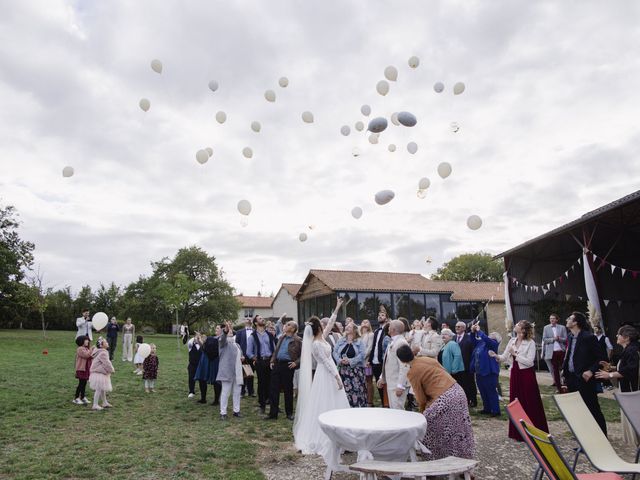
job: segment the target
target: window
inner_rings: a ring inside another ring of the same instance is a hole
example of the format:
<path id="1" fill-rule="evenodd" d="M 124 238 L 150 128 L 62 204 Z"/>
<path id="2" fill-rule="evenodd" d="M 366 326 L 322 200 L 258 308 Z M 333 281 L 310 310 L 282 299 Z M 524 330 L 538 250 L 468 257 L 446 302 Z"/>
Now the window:
<path id="1" fill-rule="evenodd" d="M 408 319 L 411 319 L 409 308 L 409 294 L 399 294 L 395 293 L 397 294 L 393 294 L 393 305 L 394 309 L 393 312 L 396 317 L 404 317 Z"/>
<path id="2" fill-rule="evenodd" d="M 388 314 L 389 318 L 397 318 L 392 308 L 391 295 L 390 293 L 376 293 L 376 315 L 379 310 L 380 306 L 384 306 Z"/>
<path id="3" fill-rule="evenodd" d="M 436 319 L 440 319 L 440 296 L 437 294 L 425 294 L 426 304 L 426 317 L 431 316 Z"/>
<path id="4" fill-rule="evenodd" d="M 473 304 L 464 302 L 465 303 L 461 302 L 456 304 L 456 310 L 457 318 L 462 321 L 468 322 L 475 319 L 476 314 L 474 311 Z"/>
<path id="5" fill-rule="evenodd" d="M 339 295 L 344 298 L 345 302 L 349 301 L 346 307 L 346 316 L 341 318 L 344 319 L 347 317 L 351 317 L 354 321 L 358 322 L 358 310 L 357 293 L 353 292 L 338 292 L 338 296 Z M 335 308 L 336 301 L 335 298 L 332 301 L 333 308 Z M 339 319 L 341 316 L 339 314 Z"/>
<path id="6" fill-rule="evenodd" d="M 372 325 L 377 325 L 377 312 L 375 301 L 375 297 L 373 293 L 365 292 L 367 293 L 358 293 L 357 299 L 358 301 L 358 318 L 360 322 L 365 319 L 369 319 Z"/>
<path id="7" fill-rule="evenodd" d="M 411 317 L 407 317 L 410 323 L 416 319 L 421 319 L 425 314 L 425 296 L 422 294 L 410 294 L 410 313 Z"/>
<path id="8" fill-rule="evenodd" d="M 451 330 L 455 326 L 456 318 L 456 306 L 455 302 L 443 301 L 442 304 L 442 321 L 446 323 Z"/>
<path id="9" fill-rule="evenodd" d="M 252 318 L 254 317 L 254 309 L 245 309 L 244 312 L 244 317 L 247 318 L 247 317 Z"/>
<path id="10" fill-rule="evenodd" d="M 308 299 L 304 301 L 304 314 L 305 320 L 308 320 L 313 314 L 314 316 L 314 311 L 315 307 L 311 303 L 315 304 L 315 299 Z"/>

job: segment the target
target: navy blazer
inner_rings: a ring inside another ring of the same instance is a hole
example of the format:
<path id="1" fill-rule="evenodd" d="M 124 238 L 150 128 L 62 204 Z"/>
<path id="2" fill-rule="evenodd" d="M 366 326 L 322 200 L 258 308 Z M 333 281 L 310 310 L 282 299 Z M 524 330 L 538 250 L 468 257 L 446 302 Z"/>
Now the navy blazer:
<path id="1" fill-rule="evenodd" d="M 563 365 L 563 372 L 566 377 L 569 373 L 569 359 L 573 352 L 574 372 L 577 376 L 581 376 L 583 372 L 589 370 L 594 374 L 600 369 L 599 362 L 608 360 L 603 355 L 596 338 L 591 332 L 582 329 L 577 336 L 575 347 L 575 352 L 571 351 L 572 335 L 571 333 L 568 338 L 568 346 Z"/>
<path id="2" fill-rule="evenodd" d="M 237 331 L 235 335 L 235 341 L 240 347 L 243 355 L 246 359 L 247 353 L 247 332 L 246 328 L 243 327 L 243 328 Z"/>
<path id="3" fill-rule="evenodd" d="M 473 351 L 470 366 L 470 371 L 478 374 L 482 376 L 486 376 L 492 374 L 499 374 L 499 365 L 497 361 L 489 356 L 488 352 L 491 351 L 498 353 L 498 349 L 499 343 L 495 340 L 490 338 L 480 330 L 476 335 L 471 335 L 475 347 Z"/>
<path id="4" fill-rule="evenodd" d="M 475 345 L 474 341 L 469 333 L 465 333 L 462 339 L 458 344 L 461 350 L 463 361 L 465 367 L 465 371 L 470 372 L 470 367 L 472 355 Z M 457 341 L 457 334 L 452 341 Z"/>

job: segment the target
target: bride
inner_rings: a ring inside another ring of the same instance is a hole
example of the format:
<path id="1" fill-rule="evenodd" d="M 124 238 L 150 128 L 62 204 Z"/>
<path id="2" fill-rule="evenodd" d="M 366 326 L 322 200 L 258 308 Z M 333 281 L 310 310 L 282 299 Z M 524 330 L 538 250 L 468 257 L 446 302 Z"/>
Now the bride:
<path id="1" fill-rule="evenodd" d="M 326 326 L 323 330 L 319 319 L 315 316 L 310 318 L 304 330 L 298 391 L 298 399 L 293 430 L 294 439 L 296 448 L 304 454 L 321 454 L 326 462 L 331 454 L 330 441 L 321 429 L 318 420 L 319 415 L 330 410 L 337 409 L 350 408 L 338 370 L 332 358 L 331 346 L 325 340 L 333 328 L 338 313 L 343 303 L 342 299 L 338 297 L 336 307 Z M 312 357 L 317 363 L 315 374 L 312 378 Z"/>

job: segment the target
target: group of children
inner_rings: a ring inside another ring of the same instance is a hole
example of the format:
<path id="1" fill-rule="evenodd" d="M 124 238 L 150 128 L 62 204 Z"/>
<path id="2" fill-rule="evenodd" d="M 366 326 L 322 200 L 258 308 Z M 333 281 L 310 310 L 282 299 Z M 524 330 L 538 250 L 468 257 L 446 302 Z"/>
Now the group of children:
<path id="1" fill-rule="evenodd" d="M 87 382 L 94 393 L 92 410 L 100 410 L 113 407 L 107 400 L 106 394 L 112 391 L 111 375 L 115 370 L 109 356 L 109 342 L 102 337 L 98 338 L 94 347 L 91 346 L 91 338 L 81 335 L 76 338 L 77 347 L 75 365 L 75 376 L 78 382 L 73 403 L 77 405 L 87 405 L 89 401 L 86 396 L 86 388 Z M 139 352 L 140 346 L 143 342 L 143 336 L 137 336 L 136 341 L 134 362 L 136 367 L 135 374 L 142 375 L 146 393 L 155 392 L 155 381 L 157 377 L 159 362 L 154 344 L 150 344 L 150 354 L 144 359 Z"/>

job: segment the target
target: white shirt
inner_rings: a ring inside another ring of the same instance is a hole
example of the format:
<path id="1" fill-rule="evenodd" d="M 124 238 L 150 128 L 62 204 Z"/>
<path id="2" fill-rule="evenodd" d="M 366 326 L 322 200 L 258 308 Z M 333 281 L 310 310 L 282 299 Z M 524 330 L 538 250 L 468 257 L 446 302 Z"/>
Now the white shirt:
<path id="1" fill-rule="evenodd" d="M 378 351 L 379 339 L 383 337 L 384 336 L 384 332 L 382 328 L 380 328 L 377 333 L 379 333 L 380 337 L 379 337 L 374 334 L 374 336 L 373 343 L 374 341 L 373 349 L 374 347 L 373 358 L 372 363 L 377 365 L 381 363 L 378 360 Z"/>
<path id="2" fill-rule="evenodd" d="M 391 341 L 389 344 L 385 353 L 385 360 L 388 353 L 392 346 L 398 338 L 404 338 L 404 335 L 396 335 L 391 337 Z M 405 389 L 406 387 L 405 385 L 401 384 L 397 384 L 396 388 L 401 389 Z"/>

